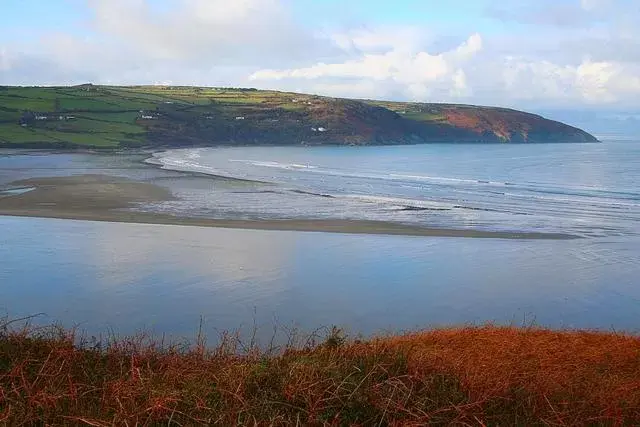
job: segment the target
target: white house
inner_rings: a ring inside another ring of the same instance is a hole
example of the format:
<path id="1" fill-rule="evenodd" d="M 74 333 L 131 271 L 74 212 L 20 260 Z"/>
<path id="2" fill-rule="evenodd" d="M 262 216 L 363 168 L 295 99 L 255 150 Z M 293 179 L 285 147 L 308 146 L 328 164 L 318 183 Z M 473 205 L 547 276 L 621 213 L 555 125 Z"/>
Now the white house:
<path id="1" fill-rule="evenodd" d="M 243 116 L 239 116 L 234 119 L 236 120 L 245 120 L 245 117 Z"/>
<path id="2" fill-rule="evenodd" d="M 154 119 L 157 118 L 151 115 L 142 115 L 141 118 L 144 119 Z"/>

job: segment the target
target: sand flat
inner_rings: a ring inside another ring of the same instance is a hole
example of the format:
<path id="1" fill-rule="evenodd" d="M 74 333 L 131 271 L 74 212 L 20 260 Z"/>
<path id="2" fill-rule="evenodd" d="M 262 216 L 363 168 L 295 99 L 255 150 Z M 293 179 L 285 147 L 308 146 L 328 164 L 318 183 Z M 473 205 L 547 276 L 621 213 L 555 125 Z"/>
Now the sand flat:
<path id="1" fill-rule="evenodd" d="M 472 230 L 458 229 L 432 228 L 377 221 L 316 219 L 271 219 L 267 220 L 221 219 L 198 218 L 137 211 L 127 209 L 147 203 L 165 201 L 175 199 L 170 191 L 160 186 L 119 177 L 94 174 L 62 177 L 35 178 L 12 182 L 8 187 L 35 187 L 29 192 L 0 198 L 0 215 L 10 216 L 39 217 L 84 220 L 193 226 L 267 230 L 279 230 L 340 233 L 451 237 L 518 239 L 571 239 L 577 237 L 568 234 Z"/>

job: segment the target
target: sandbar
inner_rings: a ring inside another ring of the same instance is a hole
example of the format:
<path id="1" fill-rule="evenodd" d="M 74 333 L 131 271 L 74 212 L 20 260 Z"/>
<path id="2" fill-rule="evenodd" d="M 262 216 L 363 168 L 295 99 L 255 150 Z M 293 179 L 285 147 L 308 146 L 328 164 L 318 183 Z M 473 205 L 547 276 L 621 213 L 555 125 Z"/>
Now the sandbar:
<path id="1" fill-rule="evenodd" d="M 97 221 L 228 228 L 263 230 L 282 230 L 293 231 L 416 236 L 517 239 L 541 239 L 562 240 L 578 238 L 574 235 L 555 233 L 495 231 L 443 228 L 434 228 L 388 222 L 364 220 L 318 219 L 222 219 L 180 216 L 131 209 L 149 203 L 173 200 L 174 196 L 169 189 L 150 183 L 112 176 L 93 174 L 61 177 L 35 178 L 17 181 L 5 186 L 5 190 L 15 188 L 34 188 L 21 194 L 0 194 L 0 216 L 37 217 Z"/>

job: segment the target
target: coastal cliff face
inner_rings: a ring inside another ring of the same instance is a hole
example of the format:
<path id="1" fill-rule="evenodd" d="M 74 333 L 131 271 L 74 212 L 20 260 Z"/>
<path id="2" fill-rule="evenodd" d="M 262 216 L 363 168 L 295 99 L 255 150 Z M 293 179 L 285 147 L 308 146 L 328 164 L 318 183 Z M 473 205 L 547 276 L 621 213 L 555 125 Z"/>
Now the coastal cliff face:
<path id="1" fill-rule="evenodd" d="M 493 143 L 596 142 L 596 138 L 582 130 L 535 115 L 510 109 L 448 104 L 408 103 L 341 99 L 291 93 L 245 89 L 151 86 L 132 87 L 116 87 L 83 85 L 71 87 L 0 87 L 0 147 L 101 147 L 106 148 L 129 147 L 167 147 L 225 145 L 319 145 L 328 144 L 351 145 L 397 144 L 440 142 L 455 143 Z"/>

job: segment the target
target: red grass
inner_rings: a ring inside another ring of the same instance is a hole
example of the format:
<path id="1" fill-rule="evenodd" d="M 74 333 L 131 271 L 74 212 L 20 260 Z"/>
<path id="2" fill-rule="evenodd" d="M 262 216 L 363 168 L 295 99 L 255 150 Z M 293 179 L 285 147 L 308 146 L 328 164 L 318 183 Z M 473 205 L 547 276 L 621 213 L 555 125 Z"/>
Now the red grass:
<path id="1" fill-rule="evenodd" d="M 433 424 L 490 425 L 631 425 L 640 423 L 640 338 L 628 335 L 590 332 L 557 332 L 548 330 L 485 326 L 431 331 L 345 344 L 335 332 L 324 344 L 311 348 L 289 349 L 276 356 L 253 349 L 241 356 L 229 339 L 216 349 L 206 350 L 200 346 L 188 351 L 159 348 L 134 340 L 116 342 L 100 350 L 74 347 L 74 337 L 64 334 L 0 333 L 0 424 L 19 425 L 29 424 L 142 425 L 244 424 L 257 425 L 416 425 Z"/>

